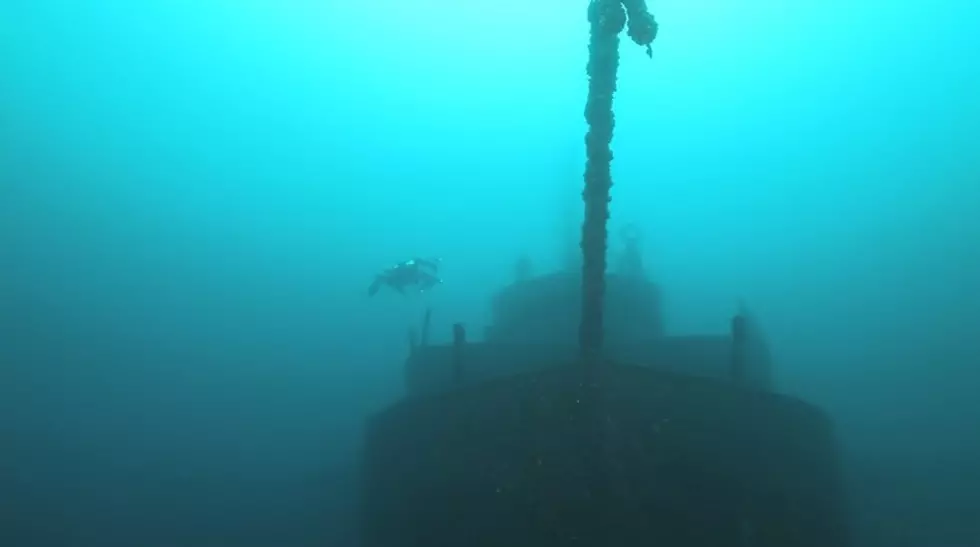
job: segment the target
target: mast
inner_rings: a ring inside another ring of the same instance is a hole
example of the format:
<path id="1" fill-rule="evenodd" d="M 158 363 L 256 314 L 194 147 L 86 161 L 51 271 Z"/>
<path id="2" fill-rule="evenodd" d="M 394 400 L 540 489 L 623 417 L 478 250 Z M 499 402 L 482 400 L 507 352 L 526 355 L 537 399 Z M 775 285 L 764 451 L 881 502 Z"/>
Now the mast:
<path id="1" fill-rule="evenodd" d="M 580 350 L 587 367 L 596 368 L 600 360 L 603 343 L 603 304 L 605 289 L 610 192 L 612 184 L 610 165 L 613 158 L 611 144 L 615 122 L 613 110 L 613 96 L 616 90 L 619 58 L 619 32 L 628 27 L 628 34 L 635 43 L 646 47 L 647 56 L 652 55 L 650 46 L 657 34 L 657 24 L 647 9 L 644 0 L 592 0 L 588 9 L 590 28 L 589 57 L 587 72 L 589 79 L 588 97 L 585 112 L 588 129 L 585 137 L 586 157 L 583 198 L 585 210 L 581 241 L 582 261 L 582 311 L 579 336 Z"/>

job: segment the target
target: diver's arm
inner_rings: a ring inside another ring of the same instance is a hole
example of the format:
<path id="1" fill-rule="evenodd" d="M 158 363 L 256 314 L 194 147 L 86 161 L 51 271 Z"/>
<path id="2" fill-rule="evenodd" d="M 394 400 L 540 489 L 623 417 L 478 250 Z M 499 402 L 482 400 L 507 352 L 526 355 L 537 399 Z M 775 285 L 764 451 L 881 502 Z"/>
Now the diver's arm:
<path id="1" fill-rule="evenodd" d="M 374 280 L 371 284 L 368 289 L 368 296 L 374 296 L 378 291 L 385 281 L 383 276 L 377 275 Z"/>

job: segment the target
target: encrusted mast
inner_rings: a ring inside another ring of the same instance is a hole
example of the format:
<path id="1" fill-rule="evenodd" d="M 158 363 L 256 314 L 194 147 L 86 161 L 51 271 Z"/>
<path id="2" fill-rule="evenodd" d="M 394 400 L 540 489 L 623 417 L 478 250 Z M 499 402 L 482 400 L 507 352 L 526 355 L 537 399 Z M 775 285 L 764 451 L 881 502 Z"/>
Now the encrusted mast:
<path id="1" fill-rule="evenodd" d="M 583 259 L 582 300 L 582 312 L 580 330 L 580 348 L 587 363 L 591 366 L 598 364 L 603 342 L 603 303 L 605 288 L 606 255 L 611 181 L 610 166 L 613 156 L 610 146 L 614 130 L 613 96 L 616 89 L 619 54 L 619 34 L 624 28 L 635 43 L 646 47 L 647 56 L 652 56 L 650 45 L 657 35 L 657 23 L 648 11 L 644 0 L 591 0 L 588 11 L 590 30 L 589 59 L 587 69 L 589 88 L 585 116 L 589 127 L 585 139 L 587 159 L 584 177 L 585 187 L 583 193 L 585 208 L 581 245 Z"/>

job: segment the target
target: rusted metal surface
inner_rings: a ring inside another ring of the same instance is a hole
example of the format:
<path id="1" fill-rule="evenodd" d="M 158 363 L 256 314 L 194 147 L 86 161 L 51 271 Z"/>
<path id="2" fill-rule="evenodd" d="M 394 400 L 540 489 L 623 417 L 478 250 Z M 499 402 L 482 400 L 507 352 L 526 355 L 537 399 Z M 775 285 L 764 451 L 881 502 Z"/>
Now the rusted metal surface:
<path id="1" fill-rule="evenodd" d="M 731 383 L 660 372 L 640 367 L 606 366 L 600 394 L 588 394 L 582 383 L 581 368 L 566 365 L 545 371 L 501 379 L 397 405 L 371 420 L 365 451 L 363 547 L 524 546 L 694 545 L 776 547 L 845 547 L 849 545 L 836 447 L 830 423 L 820 411 L 794 399 L 739 388 Z M 584 401 L 600 402 L 590 409 Z"/>

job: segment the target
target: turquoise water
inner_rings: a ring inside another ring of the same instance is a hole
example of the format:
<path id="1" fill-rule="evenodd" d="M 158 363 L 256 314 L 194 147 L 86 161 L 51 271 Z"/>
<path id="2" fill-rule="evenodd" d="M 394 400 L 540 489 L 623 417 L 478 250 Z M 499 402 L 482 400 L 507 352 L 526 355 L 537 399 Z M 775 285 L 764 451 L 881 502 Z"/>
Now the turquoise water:
<path id="1" fill-rule="evenodd" d="M 288 545 L 312 544 L 330 531 L 322 519 L 341 501 L 324 499 L 325 485 L 353 460 L 362 418 L 400 395 L 406 330 L 431 305 L 435 340 L 447 340 L 455 320 L 478 328 L 488 320 L 488 297 L 511 276 L 513 260 L 526 252 L 539 272 L 559 268 L 576 241 L 581 212 L 587 26 L 584 3 L 550 0 L 373 2 L 35 0 L 0 4 L 0 375 L 0 425 L 14 448 L 0 455 L 0 469 L 13 486 L 4 500 L 14 545 L 135 545 L 149 534 L 165 545 L 226 541 L 262 545 L 292 530 Z M 771 337 L 780 389 L 822 405 L 832 412 L 858 466 L 934 475 L 933 464 L 977 487 L 976 391 L 980 345 L 980 83 L 978 9 L 966 2 L 800 2 L 661 0 L 649 4 L 661 27 L 651 59 L 629 41 L 622 44 L 613 169 L 612 234 L 633 222 L 645 233 L 648 270 L 666 291 L 668 328 L 671 332 L 723 332 L 738 299 L 746 298 Z M 367 299 L 366 288 L 379 269 L 416 255 L 442 257 L 444 284 L 428 295 L 402 298 L 390 291 Z M 948 501 L 909 526 L 926 539 L 978 532 L 947 516 L 980 505 L 975 496 L 938 491 L 929 494 Z"/>

